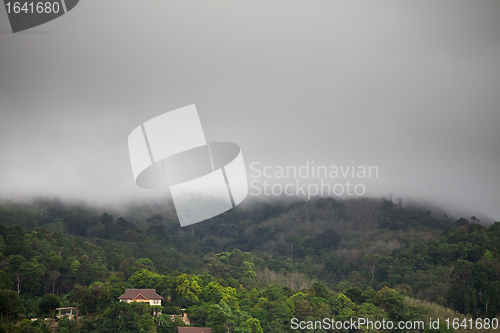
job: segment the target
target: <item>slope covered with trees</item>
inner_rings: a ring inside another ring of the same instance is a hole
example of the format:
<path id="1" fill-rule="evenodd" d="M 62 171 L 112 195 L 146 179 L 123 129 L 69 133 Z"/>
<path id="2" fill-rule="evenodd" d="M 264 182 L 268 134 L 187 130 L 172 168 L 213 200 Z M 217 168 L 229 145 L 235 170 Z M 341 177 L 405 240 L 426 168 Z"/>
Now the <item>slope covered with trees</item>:
<path id="1" fill-rule="evenodd" d="M 488 227 L 459 218 L 454 224 L 433 217 L 431 212 L 406 209 L 400 204 L 386 198 L 339 201 L 331 199 L 290 203 L 257 203 L 245 208 L 237 208 L 205 222 L 181 229 L 171 209 L 158 206 L 137 206 L 123 212 L 120 217 L 85 206 L 64 204 L 56 200 L 39 200 L 29 204 L 3 204 L 0 208 L 0 323 L 4 331 L 39 332 L 48 328 L 39 321 L 31 322 L 30 318 L 50 316 L 56 306 L 79 306 L 80 321 L 61 320 L 58 325 L 59 332 L 113 332 L 117 331 L 172 332 L 182 322 L 171 320 L 170 315 L 185 311 L 196 326 L 209 326 L 220 332 L 281 332 L 291 330 L 291 318 L 303 320 L 365 318 L 399 320 L 418 320 L 427 317 L 431 310 L 424 301 L 454 310 L 471 318 L 496 318 L 500 312 L 500 222 Z M 126 288 L 154 288 L 165 300 L 160 308 L 116 302 Z"/>

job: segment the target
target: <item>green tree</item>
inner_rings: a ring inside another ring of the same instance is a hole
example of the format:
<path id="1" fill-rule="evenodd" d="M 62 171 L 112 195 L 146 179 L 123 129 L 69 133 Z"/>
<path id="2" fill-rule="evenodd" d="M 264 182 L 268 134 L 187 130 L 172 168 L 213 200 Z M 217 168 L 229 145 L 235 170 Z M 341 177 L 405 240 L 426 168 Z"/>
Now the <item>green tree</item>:
<path id="1" fill-rule="evenodd" d="M 3 289 L 5 290 L 0 290 L 0 324 L 7 322 L 11 319 L 17 319 L 20 313 L 24 312 L 24 307 L 21 299 L 17 293 L 13 291 Z"/>
<path id="2" fill-rule="evenodd" d="M 207 320 L 207 324 L 215 330 L 215 332 L 221 333 L 227 331 L 227 332 L 234 327 L 236 323 L 236 319 L 234 314 L 231 308 L 222 300 L 219 304 L 215 304 L 211 305 L 209 311 Z"/>
<path id="3" fill-rule="evenodd" d="M 307 301 L 308 300 L 302 299 L 295 299 L 294 301 L 295 315 L 299 320 L 303 320 L 308 317 L 313 315 L 313 309 Z"/>
<path id="4" fill-rule="evenodd" d="M 251 318 L 246 321 L 246 324 L 251 333 L 263 333 L 263 329 L 262 328 L 259 320 L 255 318 Z"/>
<path id="5" fill-rule="evenodd" d="M 379 290 L 376 294 L 373 300 L 374 304 L 384 309 L 391 319 L 396 320 L 401 320 L 405 313 L 405 297 L 404 293 L 387 287 L 386 286 Z"/>
<path id="6" fill-rule="evenodd" d="M 335 230 L 331 228 L 328 228 L 322 232 L 320 236 L 321 241 L 323 249 L 324 248 L 331 248 L 335 249 L 340 241 L 341 237 Z"/>
<path id="7" fill-rule="evenodd" d="M 345 295 L 354 302 L 358 304 L 359 304 L 363 303 L 366 299 L 367 298 L 363 295 L 363 291 L 360 288 L 356 287 L 351 287 L 353 288 L 349 288 L 345 291 Z"/>
<path id="8" fill-rule="evenodd" d="M 136 288 L 140 288 L 151 289 L 156 288 L 159 283 L 160 283 L 161 277 L 159 274 L 155 273 L 152 272 L 147 269 L 144 268 L 139 271 L 135 272 L 132 276 L 128 281 Z"/>
<path id="9" fill-rule="evenodd" d="M 185 306 L 192 305 L 199 301 L 199 296 L 201 292 L 201 288 L 199 285 L 199 278 L 196 276 L 188 276 L 187 274 L 183 274 L 178 276 L 176 282 L 177 286 L 176 290 L 178 294 L 182 298 L 181 302 L 183 302 Z"/>
<path id="10" fill-rule="evenodd" d="M 39 306 L 39 310 L 41 314 L 49 314 L 53 312 L 56 308 L 60 307 L 60 302 L 59 298 L 55 295 L 51 293 L 45 295 L 40 299 Z"/>
<path id="11" fill-rule="evenodd" d="M 158 333 L 175 333 L 176 331 L 176 326 L 169 315 L 165 314 L 160 315 L 162 316 L 157 317 L 153 317 L 154 322 L 156 326 L 156 329 Z"/>

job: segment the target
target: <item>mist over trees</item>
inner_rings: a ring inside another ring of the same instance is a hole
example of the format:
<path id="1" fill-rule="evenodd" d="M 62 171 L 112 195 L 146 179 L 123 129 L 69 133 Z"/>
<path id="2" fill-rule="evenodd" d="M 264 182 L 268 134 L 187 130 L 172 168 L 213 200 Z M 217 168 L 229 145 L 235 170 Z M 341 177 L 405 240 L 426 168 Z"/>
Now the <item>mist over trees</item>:
<path id="1" fill-rule="evenodd" d="M 170 316 L 185 311 L 195 326 L 210 326 L 217 332 L 281 332 L 291 330 L 291 317 L 306 320 L 333 318 L 340 320 L 362 317 L 392 320 L 416 320 L 447 311 L 455 311 L 456 316 L 475 318 L 496 318 L 500 312 L 500 222 L 487 227 L 477 223 L 477 218 L 450 220 L 444 216 L 437 220 L 428 209 L 405 209 L 400 201 L 389 198 L 348 200 L 344 201 L 323 198 L 308 202 L 257 203 L 246 209 L 236 208 L 202 223 L 182 228 L 174 216 L 153 206 L 135 207 L 122 216 L 77 204 L 65 204 L 56 200 L 41 200 L 28 204 L 0 205 L 0 324 L 4 332 L 15 332 L 30 328 L 34 333 L 45 329 L 38 321 L 32 323 L 30 318 L 50 317 L 58 306 L 77 306 L 80 312 L 79 321 L 60 320 L 59 329 L 74 332 L 115 331 L 173 332 L 183 322 Z M 165 299 L 159 308 L 136 303 L 119 303 L 116 298 L 123 294 L 126 288 L 153 288 Z"/>

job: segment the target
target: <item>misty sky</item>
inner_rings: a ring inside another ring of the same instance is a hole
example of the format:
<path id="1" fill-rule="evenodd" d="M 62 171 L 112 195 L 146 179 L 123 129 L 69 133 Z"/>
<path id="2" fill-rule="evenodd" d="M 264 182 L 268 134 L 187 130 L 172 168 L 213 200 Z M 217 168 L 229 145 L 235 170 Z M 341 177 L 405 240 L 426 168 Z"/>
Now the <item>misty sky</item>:
<path id="1" fill-rule="evenodd" d="M 219 0 L 181 1 L 82 0 L 71 12 L 51 22 L 20 33 L 12 34 L 4 6 L 0 7 L 0 198 L 17 200 L 36 195 L 47 195 L 110 204 L 136 200 L 153 200 L 164 195 L 157 191 L 141 189 L 134 184 L 126 141 L 131 131 L 145 121 L 165 112 L 196 103 L 207 140 L 233 142 L 240 145 L 247 167 L 253 162 L 269 165 L 304 165 L 307 160 L 324 165 L 377 165 L 380 177 L 366 182 L 367 196 L 382 196 L 390 194 L 408 199 L 419 199 L 500 220 L 500 1 L 450 1 Z"/>

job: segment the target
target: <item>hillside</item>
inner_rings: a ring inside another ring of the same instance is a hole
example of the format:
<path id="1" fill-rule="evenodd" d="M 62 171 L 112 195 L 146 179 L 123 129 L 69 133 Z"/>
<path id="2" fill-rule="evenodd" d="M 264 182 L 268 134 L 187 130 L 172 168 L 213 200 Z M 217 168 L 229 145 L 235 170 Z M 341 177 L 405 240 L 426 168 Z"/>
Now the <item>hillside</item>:
<path id="1" fill-rule="evenodd" d="M 432 212 L 406 209 L 389 199 L 365 199 L 344 201 L 324 199 L 308 202 L 253 203 L 242 208 L 237 208 L 203 223 L 180 229 L 170 206 L 132 206 L 120 214 L 75 204 L 65 204 L 57 200 L 38 200 L 28 204 L 6 203 L 0 207 L 0 286 L 4 302 L 14 302 L 19 297 L 18 306 L 0 309 L 5 331 L 16 331 L 12 323 L 20 319 L 44 315 L 43 299 L 53 293 L 63 305 L 77 305 L 85 316 L 89 332 L 99 328 L 120 305 L 115 300 L 127 288 L 153 288 L 168 301 L 163 303 L 163 313 L 175 313 L 184 307 L 196 325 L 211 325 L 218 331 L 246 331 L 282 332 L 290 329 L 292 317 L 310 318 L 330 316 L 341 318 L 369 316 L 394 320 L 416 319 L 426 315 L 426 306 L 405 304 L 404 297 L 411 297 L 446 307 L 473 318 L 494 318 L 500 314 L 500 222 L 487 228 L 460 218 L 454 223 L 433 218 Z M 179 323 L 168 322 L 170 317 L 152 318 L 149 309 L 131 309 L 133 314 L 143 313 L 148 331 L 169 332 Z M 398 300 L 398 309 L 393 309 L 386 302 L 394 296 Z M 86 332 L 85 327 L 75 326 L 72 331 Z M 282 311 L 274 315 L 270 309 Z"/>

